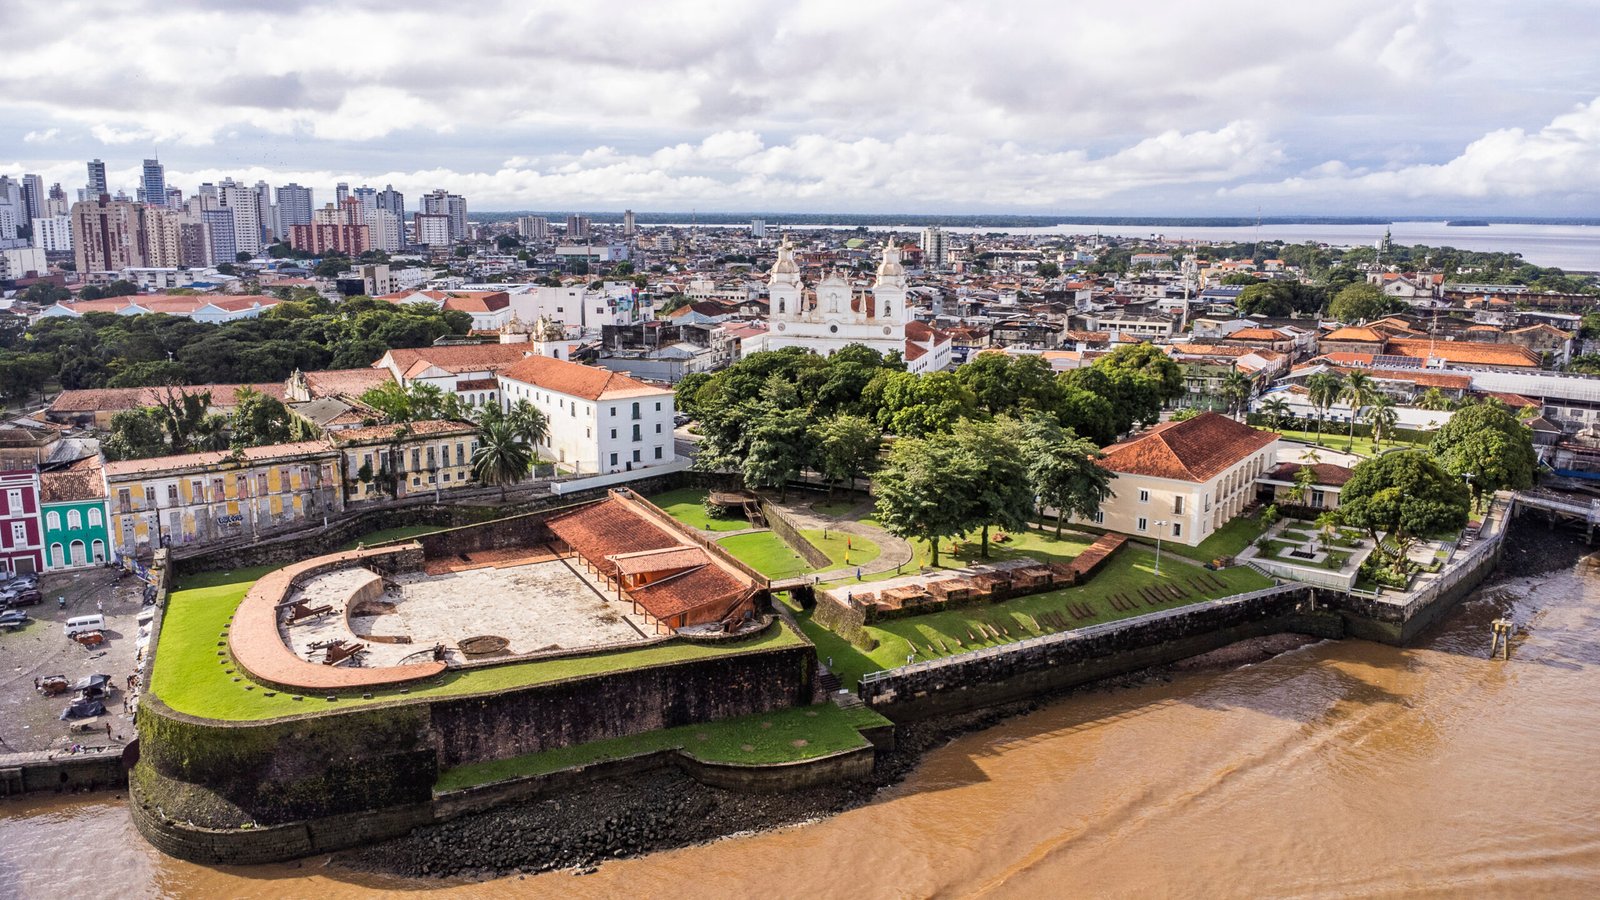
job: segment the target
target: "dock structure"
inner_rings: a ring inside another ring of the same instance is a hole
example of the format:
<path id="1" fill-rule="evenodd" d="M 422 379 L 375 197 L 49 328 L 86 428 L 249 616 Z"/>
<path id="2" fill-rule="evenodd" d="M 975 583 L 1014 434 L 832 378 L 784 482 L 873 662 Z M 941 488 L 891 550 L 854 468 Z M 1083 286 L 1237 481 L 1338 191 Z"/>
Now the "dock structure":
<path id="1" fill-rule="evenodd" d="M 1558 519 L 1573 520 L 1583 523 L 1586 534 L 1586 542 L 1592 544 L 1596 527 L 1600 522 L 1600 498 L 1585 500 L 1569 495 L 1562 495 L 1537 491 L 1521 491 L 1516 496 L 1516 508 L 1519 513 L 1531 509 L 1544 510 L 1552 524 Z"/>

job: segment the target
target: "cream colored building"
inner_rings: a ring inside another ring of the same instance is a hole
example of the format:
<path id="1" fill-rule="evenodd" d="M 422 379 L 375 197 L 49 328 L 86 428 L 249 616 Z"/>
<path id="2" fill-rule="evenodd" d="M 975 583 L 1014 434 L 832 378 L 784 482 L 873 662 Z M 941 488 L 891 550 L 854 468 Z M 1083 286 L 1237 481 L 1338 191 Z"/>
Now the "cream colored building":
<path id="1" fill-rule="evenodd" d="M 1164 423 L 1129 440 L 1106 448 L 1100 464 L 1117 475 L 1110 484 L 1113 494 L 1092 519 L 1081 521 L 1125 534 L 1196 546 L 1234 518 L 1257 494 L 1257 479 L 1274 468 L 1277 433 L 1259 430 L 1215 413 L 1205 413 L 1185 421 Z"/>

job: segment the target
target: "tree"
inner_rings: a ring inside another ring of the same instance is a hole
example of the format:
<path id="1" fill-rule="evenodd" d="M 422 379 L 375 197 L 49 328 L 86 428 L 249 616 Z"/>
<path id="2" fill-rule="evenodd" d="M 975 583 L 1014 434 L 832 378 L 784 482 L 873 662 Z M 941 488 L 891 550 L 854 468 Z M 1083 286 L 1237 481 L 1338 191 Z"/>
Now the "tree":
<path id="1" fill-rule="evenodd" d="M 1308 463 L 1300 466 L 1296 471 L 1293 484 L 1285 496 L 1286 501 L 1294 505 L 1303 505 L 1308 494 L 1314 488 L 1316 480 L 1314 465 Z"/>
<path id="2" fill-rule="evenodd" d="M 1292 315 L 1294 311 L 1291 295 L 1281 282 L 1257 282 L 1246 287 L 1240 294 L 1236 302 L 1239 313 L 1246 316 L 1285 317 Z"/>
<path id="3" fill-rule="evenodd" d="M 147 360 L 131 363 L 122 368 L 107 383 L 108 387 L 174 386 L 185 384 L 186 370 L 182 364 L 169 360 Z"/>
<path id="4" fill-rule="evenodd" d="M 1363 408 L 1370 404 L 1376 395 L 1376 389 L 1371 377 L 1361 372 L 1352 372 L 1346 377 L 1339 396 L 1351 406 L 1351 414 L 1348 449 L 1353 449 L 1354 427 L 1361 415 Z"/>
<path id="5" fill-rule="evenodd" d="M 948 434 L 935 434 L 925 438 L 905 437 L 896 441 L 884 466 L 874 479 L 877 519 L 887 529 L 901 538 L 926 540 L 930 545 L 932 566 L 939 565 L 939 540 L 964 533 L 970 520 L 969 494 L 972 477 L 966 456 L 959 444 Z"/>
<path id="6" fill-rule="evenodd" d="M 1378 548 L 1376 552 L 1400 566 L 1408 546 L 1416 537 L 1463 528 L 1468 518 L 1469 493 L 1462 480 L 1444 469 L 1424 450 L 1403 450 L 1365 460 L 1356 466 L 1340 494 L 1339 518 L 1345 524 L 1365 530 Z M 1390 547 L 1386 548 L 1379 540 L 1380 534 L 1390 535 Z"/>
<path id="7" fill-rule="evenodd" d="M 812 463 L 828 482 L 831 490 L 840 480 L 847 480 L 850 488 L 854 488 L 855 480 L 865 474 L 876 461 L 881 444 L 881 434 L 878 428 L 865 417 L 842 413 L 822 420 L 810 427 L 809 436 L 813 449 Z"/>
<path id="8" fill-rule="evenodd" d="M 1341 322 L 1352 323 L 1377 319 L 1395 310 L 1404 308 L 1404 304 L 1384 294 L 1374 285 L 1364 282 L 1350 284 L 1338 292 L 1329 305 L 1329 316 Z"/>
<path id="9" fill-rule="evenodd" d="M 239 263 L 245 263 L 249 262 L 253 259 L 253 255 L 246 251 L 240 251 L 236 252 L 235 261 Z"/>
<path id="10" fill-rule="evenodd" d="M 107 460 L 124 460 L 148 458 L 166 454 L 167 444 L 161 418 L 154 408 L 135 408 L 117 412 L 111 418 L 109 435 L 100 443 Z"/>
<path id="11" fill-rule="evenodd" d="M 1260 279 L 1253 274 L 1240 272 L 1236 272 L 1225 276 L 1221 279 L 1220 284 L 1224 286 L 1250 286 L 1260 283 Z"/>
<path id="12" fill-rule="evenodd" d="M 361 402 L 379 412 L 383 423 L 393 424 L 442 419 L 463 418 L 459 398 L 453 393 L 447 394 L 437 386 L 416 381 L 408 387 L 392 381 L 367 390 L 359 398 Z"/>
<path id="13" fill-rule="evenodd" d="M 1014 530 L 1024 530 L 1034 509 L 1034 496 L 1022 450 L 1023 430 L 1019 423 L 1008 417 L 989 422 L 966 420 L 958 423 L 951 434 L 967 459 L 968 471 L 968 531 L 975 527 L 981 531 L 981 555 L 986 559 L 989 554 L 989 531 L 991 526 Z"/>
<path id="14" fill-rule="evenodd" d="M 1040 506 L 1056 509 L 1056 538 L 1061 537 L 1065 517 L 1090 518 L 1111 494 L 1110 482 L 1116 475 L 1095 463 L 1102 455 L 1094 443 L 1062 428 L 1049 418 L 1037 415 L 1026 423 L 1022 448 L 1030 485 Z"/>
<path id="15" fill-rule="evenodd" d="M 0 392 L 7 403 L 22 404 L 34 393 L 43 393 L 45 385 L 55 370 L 55 357 L 50 353 L 30 352 L 0 351 Z"/>
<path id="16" fill-rule="evenodd" d="M 765 414 L 749 422 L 750 441 L 740 469 L 745 485 L 749 489 L 774 488 L 779 491 L 780 499 L 785 498 L 788 481 L 798 477 L 808 463 L 807 420 L 801 409 L 772 407 L 766 410 Z"/>
<path id="17" fill-rule="evenodd" d="M 1249 399 L 1254 387 L 1253 380 L 1237 369 L 1232 369 L 1224 376 L 1219 387 L 1219 393 L 1227 405 L 1231 415 L 1238 416 L 1240 412 L 1248 408 Z"/>
<path id="18" fill-rule="evenodd" d="M 885 372 L 882 383 L 881 396 L 882 405 L 877 414 L 878 424 L 889 432 L 904 437 L 915 437 L 949 430 L 955 421 L 971 416 L 976 410 L 976 399 L 971 390 L 965 387 L 953 373 L 937 372 L 921 375 L 904 372 Z"/>
<path id="19" fill-rule="evenodd" d="M 1496 400 L 1469 405 L 1455 412 L 1447 423 L 1435 435 L 1429 451 L 1446 469 L 1458 476 L 1468 476 L 1475 507 L 1480 506 L 1484 492 L 1525 489 L 1532 486 L 1537 466 L 1537 457 L 1532 444 L 1532 431 Z"/>
<path id="20" fill-rule="evenodd" d="M 1036 355 L 1014 357 L 1006 353 L 984 352 L 955 370 L 956 379 L 971 391 L 979 407 L 991 416 L 1033 410 L 1050 410 L 1056 405 L 1060 392 L 1060 386 L 1048 362 Z"/>
<path id="21" fill-rule="evenodd" d="M 536 408 L 531 402 L 525 399 L 519 399 L 505 415 L 518 437 L 525 443 L 536 446 L 549 438 L 549 425 L 547 416 Z"/>
<path id="22" fill-rule="evenodd" d="M 1281 430 L 1285 422 L 1292 418 L 1292 412 L 1286 401 L 1280 396 L 1273 396 L 1264 400 L 1260 405 L 1258 410 L 1266 419 L 1270 428 L 1275 431 Z"/>
<path id="23" fill-rule="evenodd" d="M 1036 269 L 1036 274 L 1041 278 L 1049 280 L 1057 279 L 1061 277 L 1061 270 L 1058 264 L 1048 261 L 1039 264 Z"/>
<path id="24" fill-rule="evenodd" d="M 1431 411 L 1448 411 L 1455 406 L 1454 401 L 1446 395 L 1437 387 L 1429 387 L 1418 399 L 1415 405 L 1419 408 Z"/>
<path id="25" fill-rule="evenodd" d="M 1307 377 L 1305 381 L 1309 399 L 1317 412 L 1317 435 L 1320 440 L 1324 420 L 1327 412 L 1343 393 L 1344 385 L 1342 377 L 1336 373 L 1330 371 L 1317 373 Z"/>
<path id="26" fill-rule="evenodd" d="M 480 427 L 477 434 L 478 446 L 472 457 L 473 475 L 483 484 L 500 486 L 501 500 L 505 499 L 507 485 L 519 482 L 530 473 L 534 456 L 533 448 L 522 440 L 515 426 L 507 419 L 498 419 Z"/>
<path id="27" fill-rule="evenodd" d="M 1368 419 L 1371 427 L 1375 450 L 1380 449 L 1383 441 L 1391 436 L 1398 423 L 1398 415 L 1395 401 L 1390 395 L 1380 394 L 1375 397 L 1368 412 Z"/>
<path id="28" fill-rule="evenodd" d="M 275 398 L 247 386 L 235 390 L 235 409 L 230 424 L 232 446 L 236 448 L 254 447 L 286 442 L 291 439 L 291 417 L 285 405 Z"/>

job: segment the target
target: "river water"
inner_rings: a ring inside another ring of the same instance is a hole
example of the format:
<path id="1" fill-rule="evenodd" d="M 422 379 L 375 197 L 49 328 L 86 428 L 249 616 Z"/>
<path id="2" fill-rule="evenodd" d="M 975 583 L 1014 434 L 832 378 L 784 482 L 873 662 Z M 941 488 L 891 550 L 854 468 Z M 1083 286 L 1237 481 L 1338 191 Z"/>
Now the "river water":
<path id="1" fill-rule="evenodd" d="M 386 879 L 350 872 L 318 859 L 297 865 L 215 870 L 163 858 L 136 836 L 119 799 L 41 800 L 0 805 L 0 897 L 360 897 L 430 888 L 450 896 L 904 897 L 1421 896 L 1499 895 L 1596 896 L 1600 885 L 1600 574 L 1566 569 L 1499 582 L 1465 604 L 1417 647 L 1398 649 L 1354 640 L 1318 643 L 1232 672 L 1186 674 L 1140 687 L 1075 696 L 937 749 L 904 781 L 862 808 L 810 825 L 607 864 L 586 877 L 560 873 L 471 884 Z M 1486 660 L 1489 620 L 1507 613 L 1526 629 L 1510 662 Z"/>

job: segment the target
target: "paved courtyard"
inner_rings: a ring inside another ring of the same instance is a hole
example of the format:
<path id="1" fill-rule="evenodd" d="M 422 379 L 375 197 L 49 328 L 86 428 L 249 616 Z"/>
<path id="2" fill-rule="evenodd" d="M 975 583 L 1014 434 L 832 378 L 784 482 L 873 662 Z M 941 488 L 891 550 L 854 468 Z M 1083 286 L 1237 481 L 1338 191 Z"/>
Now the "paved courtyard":
<path id="1" fill-rule="evenodd" d="M 424 653 L 442 643 L 448 664 L 495 657 L 468 657 L 456 648 L 461 639 L 477 636 L 499 636 L 510 642 L 500 657 L 642 641 L 650 633 L 626 603 L 601 594 L 593 582 L 575 573 L 565 562 L 554 560 L 501 568 L 481 568 L 438 575 L 412 573 L 389 579 L 381 597 L 359 605 L 346 628 L 343 603 L 372 574 L 366 569 L 349 569 L 322 575 L 308 581 L 301 595 L 310 606 L 332 605 L 332 614 L 283 628 L 292 649 L 303 658 L 321 661 L 324 652 L 314 646 L 331 640 L 358 641 L 368 647 L 361 664 L 371 666 L 395 665 L 411 654 Z M 382 641 L 384 637 L 409 638 L 400 643 Z"/>

